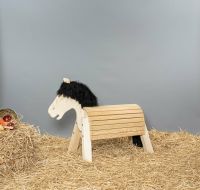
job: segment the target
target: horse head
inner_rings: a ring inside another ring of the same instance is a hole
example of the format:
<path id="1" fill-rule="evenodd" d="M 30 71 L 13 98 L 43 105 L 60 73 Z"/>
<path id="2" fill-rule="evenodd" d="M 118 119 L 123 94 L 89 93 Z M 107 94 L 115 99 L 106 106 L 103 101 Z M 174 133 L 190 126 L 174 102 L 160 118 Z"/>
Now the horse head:
<path id="1" fill-rule="evenodd" d="M 60 120 L 66 112 L 73 108 L 74 100 L 69 97 L 65 97 L 62 95 L 57 95 L 53 102 L 52 103 L 49 107 L 48 111 L 49 115 L 53 118 L 57 118 L 55 119 Z M 71 81 L 67 78 L 63 78 L 63 83 L 69 84 L 70 82 Z"/>
<path id="2" fill-rule="evenodd" d="M 72 103 L 73 105 L 74 100 L 70 98 L 67 98 L 63 96 L 56 96 L 55 100 L 52 103 L 49 107 L 48 111 L 49 115 L 53 118 L 57 118 L 55 119 L 60 120 L 66 112 L 73 108 Z"/>
<path id="3" fill-rule="evenodd" d="M 82 109 L 82 107 L 88 107 L 95 106 L 98 104 L 96 96 L 95 96 L 87 86 L 81 83 L 75 81 L 71 81 L 67 78 L 63 78 L 63 81 L 58 91 L 57 90 L 57 95 L 55 99 L 50 106 L 48 110 L 49 115 L 53 118 L 55 118 L 58 120 L 60 120 L 66 112 L 70 110 L 71 109 L 75 109 L 75 111 Z"/>

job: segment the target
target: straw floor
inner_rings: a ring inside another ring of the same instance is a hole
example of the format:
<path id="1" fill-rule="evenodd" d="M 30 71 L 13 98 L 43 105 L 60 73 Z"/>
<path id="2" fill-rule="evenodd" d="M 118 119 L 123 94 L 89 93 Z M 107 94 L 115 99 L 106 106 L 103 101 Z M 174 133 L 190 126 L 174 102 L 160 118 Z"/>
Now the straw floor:
<path id="1" fill-rule="evenodd" d="M 155 153 L 151 154 L 144 153 L 143 149 L 134 147 L 127 138 L 93 141 L 93 163 L 89 163 L 82 161 L 81 152 L 81 147 L 77 154 L 68 154 L 67 151 L 69 140 L 62 138 L 45 135 L 43 136 L 32 134 L 34 142 L 35 152 L 37 159 L 29 160 L 29 167 L 20 168 L 12 170 L 12 172 L 5 175 L 0 175 L 0 190 L 9 190 L 45 190 L 47 189 L 54 190 L 112 190 L 116 189 L 123 190 L 160 190 L 167 189 L 172 190 L 176 189 L 183 190 L 196 190 L 200 189 L 200 136 L 196 136 L 183 131 L 171 133 L 152 130 L 150 134 Z"/>

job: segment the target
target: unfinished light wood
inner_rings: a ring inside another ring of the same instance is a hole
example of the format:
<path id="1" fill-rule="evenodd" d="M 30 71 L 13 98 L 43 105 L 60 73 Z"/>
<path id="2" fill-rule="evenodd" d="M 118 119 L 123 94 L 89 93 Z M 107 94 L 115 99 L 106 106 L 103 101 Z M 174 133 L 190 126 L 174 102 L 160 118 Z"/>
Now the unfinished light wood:
<path id="1" fill-rule="evenodd" d="M 143 113 L 132 113 L 134 114 L 128 113 L 130 114 L 115 114 L 105 115 L 101 116 L 103 115 L 91 116 L 89 114 L 89 120 L 92 121 L 112 120 L 128 119 L 133 118 L 143 118 Z"/>
<path id="2" fill-rule="evenodd" d="M 89 114 L 87 115 L 91 117 L 96 116 L 114 115 L 127 114 L 137 114 L 144 113 L 139 109 L 124 109 L 126 110 L 122 109 L 124 110 L 112 110 L 106 111 L 106 114 L 104 110 L 94 111 L 90 111 L 86 112 Z"/>
<path id="3" fill-rule="evenodd" d="M 143 145 L 145 151 L 150 152 L 154 152 L 148 135 L 144 118 L 143 110 L 138 105 L 134 104 L 127 104 L 123 105 L 113 105 L 94 107 L 88 107 L 84 108 L 85 114 L 84 116 L 88 118 L 87 122 L 89 129 L 85 123 L 83 126 L 84 128 L 81 134 L 85 133 L 85 127 L 90 130 L 90 135 L 87 134 L 87 138 L 90 138 L 90 141 L 93 140 L 107 139 L 114 138 L 134 136 L 141 136 Z M 92 149 L 86 152 L 85 147 L 82 148 L 83 151 L 84 159 L 88 161 L 92 161 Z M 87 140 L 88 147 L 92 147 L 91 143 Z M 87 154 L 87 160 L 85 157 Z M 91 155 L 88 153 L 91 152 Z"/>
<path id="4" fill-rule="evenodd" d="M 154 151 L 150 140 L 148 131 L 146 126 L 146 124 L 144 128 L 145 130 L 145 134 L 141 136 L 141 140 L 143 145 L 144 151 L 151 153 L 155 152 Z"/>
<path id="5" fill-rule="evenodd" d="M 108 124 L 109 125 L 121 124 L 132 123 L 144 122 L 144 118 L 128 118 L 130 119 L 126 119 L 112 120 L 96 121 L 91 121 L 90 119 L 90 124 L 91 126 L 102 125 Z"/>
<path id="6" fill-rule="evenodd" d="M 124 104 L 120 105 L 107 105 L 103 106 L 89 107 L 85 107 L 84 109 L 87 113 L 92 112 L 98 111 L 96 112 L 106 111 L 113 110 L 111 111 L 118 110 L 139 110 L 137 109 L 141 110 L 140 106 L 136 104 Z"/>
<path id="7" fill-rule="evenodd" d="M 116 134 L 121 133 L 132 133 L 132 136 L 134 136 L 134 133 L 138 133 L 136 132 L 141 131 L 143 135 L 144 133 L 145 135 L 144 127 L 135 127 L 129 128 L 131 127 L 127 128 L 123 127 L 124 128 L 110 128 L 99 130 L 95 130 L 91 131 L 91 135 L 105 134 L 105 135 L 109 133 L 109 134 L 112 133 L 118 133 Z"/>
<path id="8" fill-rule="evenodd" d="M 82 139 L 82 155 L 84 160 L 91 162 L 92 160 L 92 140 L 108 139 L 113 138 L 125 137 L 134 136 L 140 136 L 143 144 L 144 150 L 148 152 L 153 152 L 153 150 L 146 126 L 143 111 L 137 104 L 127 104 L 123 105 L 112 105 L 93 107 L 86 107 L 81 110 L 75 112 L 82 116 L 82 119 L 78 120 L 77 126 L 75 126 L 69 147 L 68 151 L 76 151 L 81 137 Z"/>
<path id="9" fill-rule="evenodd" d="M 84 160 L 90 162 L 92 161 L 92 147 L 91 140 L 90 131 L 88 119 L 86 116 L 84 119 L 83 117 L 82 133 L 82 155 Z"/>
<path id="10" fill-rule="evenodd" d="M 139 136 L 145 132 L 143 131 L 137 131 L 133 133 L 132 132 L 130 133 L 127 132 L 123 133 L 113 133 L 107 134 L 109 133 L 104 134 L 100 134 L 91 136 L 91 139 L 94 140 L 106 139 L 117 138 L 124 137 L 135 136 Z"/>
<path id="11" fill-rule="evenodd" d="M 77 123 L 76 122 L 72 133 L 72 134 L 70 142 L 68 149 L 69 152 L 76 152 L 78 148 L 80 142 L 81 134 L 81 133 L 78 127 Z"/>
<path id="12" fill-rule="evenodd" d="M 130 128 L 137 128 L 141 127 L 144 128 L 144 121 L 140 122 L 132 123 L 118 123 L 114 125 L 105 124 L 103 125 L 94 125 L 90 126 L 90 130 L 93 131 L 102 130 L 115 129 Z"/>

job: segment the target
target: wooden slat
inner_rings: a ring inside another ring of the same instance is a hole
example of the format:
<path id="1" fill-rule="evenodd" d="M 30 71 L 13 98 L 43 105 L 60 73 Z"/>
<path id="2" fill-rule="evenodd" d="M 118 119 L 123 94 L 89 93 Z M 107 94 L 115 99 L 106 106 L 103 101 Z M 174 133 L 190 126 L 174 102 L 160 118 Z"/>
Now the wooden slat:
<path id="1" fill-rule="evenodd" d="M 137 118 L 143 118 L 143 114 L 122 114 L 118 115 L 113 115 L 101 116 L 89 117 L 89 121 L 95 121 L 110 120 L 118 120 L 122 119 Z"/>
<path id="2" fill-rule="evenodd" d="M 127 114 L 137 114 L 142 113 L 144 112 L 140 109 L 126 109 L 124 110 L 103 110 L 103 111 L 101 110 L 97 111 L 93 111 L 91 110 L 87 112 L 88 116 L 90 117 L 97 116 L 112 115 Z"/>
<path id="3" fill-rule="evenodd" d="M 144 122 L 144 118 L 143 117 L 141 118 L 131 118 L 125 119 L 113 120 L 109 120 L 95 121 L 91 121 L 89 120 L 91 126 L 98 125 L 111 125 L 111 124 L 113 125 L 123 123 L 123 124 L 130 123 Z"/>
<path id="4" fill-rule="evenodd" d="M 120 123 L 112 125 L 104 124 L 106 125 L 95 125 L 97 126 L 92 125 L 90 126 L 90 130 L 93 131 L 103 130 L 108 129 L 113 129 L 128 128 L 136 128 L 134 127 L 142 128 L 146 125 L 145 124 L 144 122 L 138 122 L 136 123 L 124 123 L 126 124 L 122 123 L 122 124 Z"/>
<path id="5" fill-rule="evenodd" d="M 124 104 L 120 105 L 108 105 L 104 106 L 88 107 L 84 107 L 84 109 L 86 112 L 95 111 L 100 111 L 107 110 L 105 111 L 112 110 L 122 110 L 131 109 L 133 110 L 138 109 L 142 109 L 136 104 Z"/>
<path id="6" fill-rule="evenodd" d="M 140 131 L 144 131 L 144 127 L 135 127 L 131 128 L 120 128 L 116 129 L 108 128 L 104 130 L 92 131 L 91 130 L 91 135 L 94 136 L 98 135 L 102 135 L 105 134 L 103 135 L 118 133 L 128 133 Z"/>
<path id="7" fill-rule="evenodd" d="M 124 133 L 118 133 L 108 134 L 96 135 L 92 135 L 91 138 L 93 140 L 107 139 L 112 138 L 126 137 L 131 136 L 144 135 L 144 131 L 134 131 L 136 132 Z"/>

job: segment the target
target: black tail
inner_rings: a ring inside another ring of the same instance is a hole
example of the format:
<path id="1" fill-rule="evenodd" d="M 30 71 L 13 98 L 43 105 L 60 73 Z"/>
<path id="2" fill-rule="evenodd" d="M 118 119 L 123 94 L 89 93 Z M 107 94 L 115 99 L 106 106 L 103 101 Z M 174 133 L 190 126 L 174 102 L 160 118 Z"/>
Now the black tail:
<path id="1" fill-rule="evenodd" d="M 137 146 L 139 147 L 143 147 L 142 142 L 140 136 L 133 136 L 132 139 L 132 143 Z"/>

